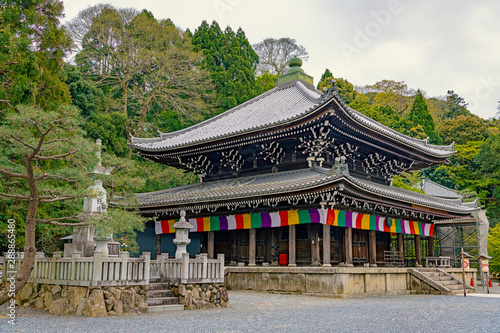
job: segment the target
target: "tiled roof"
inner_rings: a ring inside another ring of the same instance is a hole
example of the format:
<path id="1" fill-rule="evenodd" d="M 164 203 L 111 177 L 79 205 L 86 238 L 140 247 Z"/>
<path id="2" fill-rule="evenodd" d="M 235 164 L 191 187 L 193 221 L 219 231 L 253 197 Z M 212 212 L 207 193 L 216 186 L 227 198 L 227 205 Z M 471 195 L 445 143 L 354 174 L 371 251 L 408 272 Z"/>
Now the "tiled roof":
<path id="1" fill-rule="evenodd" d="M 455 213 L 470 213 L 477 210 L 477 208 L 443 199 L 391 186 L 384 185 L 356 178 L 345 172 L 332 173 L 329 169 L 315 167 L 311 168 L 282 172 L 274 174 L 270 173 L 261 175 L 193 184 L 160 191 L 140 194 L 135 195 L 141 207 L 152 207 L 164 205 L 193 204 L 212 202 L 218 202 L 237 199 L 247 199 L 265 195 L 273 195 L 313 189 L 321 185 L 332 184 L 343 180 L 347 181 L 356 188 L 373 193 L 373 197 L 384 197 L 408 203 Z"/>
<path id="2" fill-rule="evenodd" d="M 147 152 L 161 151 L 192 146 L 196 144 L 208 142 L 252 132 L 257 130 L 269 128 L 295 120 L 315 111 L 320 106 L 334 99 L 340 103 L 344 111 L 357 123 L 383 135 L 431 155 L 443 158 L 450 156 L 454 153 L 454 145 L 444 146 L 439 146 L 428 144 L 428 140 L 422 140 L 409 137 L 377 122 L 357 111 L 345 105 L 336 91 L 332 90 L 325 95 L 320 92 L 310 85 L 299 80 L 282 84 L 265 93 L 208 120 L 179 131 L 168 133 L 163 133 L 157 138 L 132 138 L 131 147 Z"/>
<path id="3" fill-rule="evenodd" d="M 349 180 L 359 187 L 379 196 L 383 196 L 405 202 L 431 208 L 457 213 L 470 213 L 476 211 L 477 209 L 468 205 L 464 205 L 460 203 L 420 193 L 407 190 L 392 186 L 388 186 L 372 182 L 359 179 L 351 176 L 347 176 L 348 180 Z"/>
<path id="4" fill-rule="evenodd" d="M 459 194 L 455 191 L 432 181 L 430 179 L 424 178 L 420 187 L 422 191 L 429 195 L 430 195 L 442 198 L 459 199 L 463 198 L 461 197 L 463 196 Z"/>
<path id="5" fill-rule="evenodd" d="M 197 143 L 219 139 L 268 127 L 287 122 L 311 112 L 318 103 L 321 96 L 320 92 L 307 86 L 302 81 L 293 81 L 277 87 L 236 107 L 205 121 L 182 130 L 170 133 L 162 133 L 161 137 L 149 139 L 132 138 L 132 147 L 142 150 L 151 151 L 187 146 Z"/>
<path id="6" fill-rule="evenodd" d="M 454 154 L 454 144 L 446 146 L 443 146 L 428 144 L 428 139 L 422 140 L 410 137 L 400 133 L 390 128 L 375 121 L 358 111 L 353 109 L 348 106 L 344 106 L 344 110 L 354 119 L 361 124 L 377 132 L 418 149 L 422 151 L 426 152 L 435 156 L 447 157 Z"/>
<path id="7" fill-rule="evenodd" d="M 328 175 L 323 172 L 323 169 L 315 168 L 303 169 L 272 174 L 272 173 L 234 179 L 228 179 L 203 183 L 198 183 L 154 192 L 139 194 L 135 194 L 141 207 L 146 207 L 164 204 L 170 205 L 173 204 L 200 203 L 210 201 L 214 201 L 252 197 L 261 195 L 285 193 L 293 191 L 312 188 L 322 184 L 327 183 L 339 177 L 335 175 Z"/>

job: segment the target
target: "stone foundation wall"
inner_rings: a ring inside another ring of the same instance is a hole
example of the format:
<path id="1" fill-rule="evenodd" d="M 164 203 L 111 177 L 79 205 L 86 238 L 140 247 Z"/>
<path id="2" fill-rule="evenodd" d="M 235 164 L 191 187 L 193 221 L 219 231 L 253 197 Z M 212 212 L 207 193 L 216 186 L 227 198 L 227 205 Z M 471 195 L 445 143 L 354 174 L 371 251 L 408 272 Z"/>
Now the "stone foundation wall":
<path id="1" fill-rule="evenodd" d="M 406 268 L 349 267 L 226 267 L 225 283 L 229 290 L 245 290 L 268 291 L 310 294 L 338 297 L 351 297 L 371 295 L 393 295 L 437 292 L 435 289 L 415 278 L 408 273 Z M 475 272 L 469 272 L 465 274 L 468 283 L 472 277 L 475 281 Z M 454 269 L 449 273 L 455 275 Z"/>
<path id="2" fill-rule="evenodd" d="M 173 289 L 174 296 L 179 297 L 179 304 L 183 304 L 186 309 L 206 309 L 218 307 L 227 308 L 229 307 L 229 299 L 227 291 L 223 284 L 187 284 L 187 285 L 176 283 L 169 286 L 172 291 Z"/>
<path id="3" fill-rule="evenodd" d="M 51 314 L 60 315 L 74 315 L 92 317 L 102 317 L 126 314 L 135 314 L 146 313 L 148 309 L 146 301 L 146 295 L 149 285 L 137 286 L 115 287 L 85 287 L 27 283 L 21 291 L 15 297 L 17 305 L 48 310 Z"/>

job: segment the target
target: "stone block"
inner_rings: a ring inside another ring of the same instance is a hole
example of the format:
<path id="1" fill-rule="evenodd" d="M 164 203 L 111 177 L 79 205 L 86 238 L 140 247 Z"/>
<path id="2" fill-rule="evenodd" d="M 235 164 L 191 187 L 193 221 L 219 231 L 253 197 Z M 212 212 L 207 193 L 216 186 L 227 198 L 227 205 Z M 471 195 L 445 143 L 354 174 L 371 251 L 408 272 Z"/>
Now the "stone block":
<path id="1" fill-rule="evenodd" d="M 47 309 L 49 309 L 53 301 L 53 296 L 51 292 L 47 292 L 43 295 L 44 297 L 44 307 Z"/>
<path id="2" fill-rule="evenodd" d="M 49 313 L 53 314 L 54 315 L 70 315 L 74 314 L 70 312 L 70 302 L 68 298 L 58 298 L 58 299 L 52 302 L 49 308 Z"/>
<path id="3" fill-rule="evenodd" d="M 385 292 L 386 289 L 385 284 L 385 274 L 365 274 L 365 292 L 369 293 L 378 292 L 376 293 Z"/>
<path id="4" fill-rule="evenodd" d="M 123 313 L 123 303 L 119 300 L 115 300 L 113 310 L 116 314 L 117 315 L 122 315 Z"/>
<path id="5" fill-rule="evenodd" d="M 31 283 L 26 283 L 22 289 L 19 296 L 20 298 L 20 302 L 23 303 L 29 300 L 34 296 L 36 295 L 36 293 Z"/>
<path id="6" fill-rule="evenodd" d="M 104 297 L 103 291 L 99 289 L 93 289 L 89 297 L 85 301 L 82 313 L 84 316 L 91 317 L 107 317 L 107 312 Z"/>
<path id="7" fill-rule="evenodd" d="M 124 312 L 132 312 L 135 307 L 136 302 L 136 298 L 137 296 L 134 290 L 124 290 L 121 295 L 121 300 L 123 304 L 123 308 Z"/>

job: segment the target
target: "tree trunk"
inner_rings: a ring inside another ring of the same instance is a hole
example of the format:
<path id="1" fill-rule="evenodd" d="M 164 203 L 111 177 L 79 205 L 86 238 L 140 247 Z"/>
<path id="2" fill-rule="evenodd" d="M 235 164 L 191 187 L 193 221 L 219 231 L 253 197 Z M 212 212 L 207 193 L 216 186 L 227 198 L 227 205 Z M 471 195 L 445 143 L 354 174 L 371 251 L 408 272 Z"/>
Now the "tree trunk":
<path id="1" fill-rule="evenodd" d="M 17 275 L 16 273 L 15 281 L 11 281 L 7 280 L 6 286 L 0 293 L 0 304 L 7 302 L 12 297 L 9 297 L 9 288 L 11 282 L 15 282 L 15 293 L 17 294 L 24 286 L 27 282 L 33 269 L 36 252 L 35 243 L 35 233 L 36 217 L 39 204 L 38 192 L 37 185 L 35 181 L 30 157 L 25 156 L 24 160 L 28 176 L 27 180 L 30 191 L 30 201 L 28 206 L 28 210 L 25 222 L 25 235 L 24 256 L 24 260 Z M 5 257 L 4 264 L 6 265 L 9 261 Z"/>

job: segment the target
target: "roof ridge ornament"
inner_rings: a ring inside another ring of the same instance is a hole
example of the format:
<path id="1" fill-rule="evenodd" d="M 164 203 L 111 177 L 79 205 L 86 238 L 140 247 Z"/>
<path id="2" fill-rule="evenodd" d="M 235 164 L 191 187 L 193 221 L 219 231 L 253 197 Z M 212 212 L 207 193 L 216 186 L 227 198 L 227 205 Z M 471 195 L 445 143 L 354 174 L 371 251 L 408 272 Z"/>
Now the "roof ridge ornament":
<path id="1" fill-rule="evenodd" d="M 331 175 L 340 176 L 349 176 L 349 170 L 346 161 L 347 160 L 345 156 L 340 156 L 342 157 L 336 157 L 334 161 L 334 164 L 327 174 Z"/>

